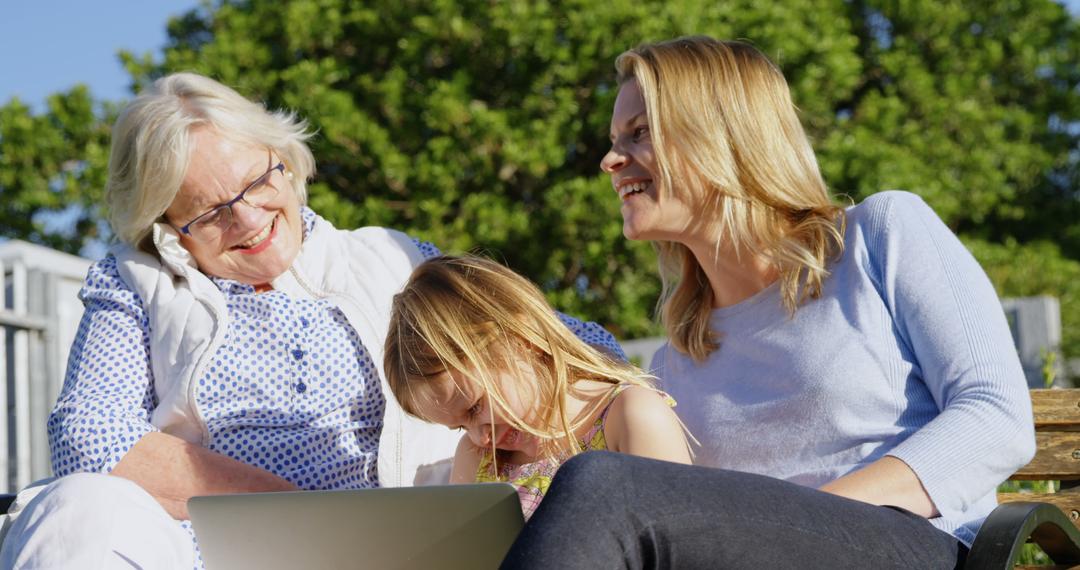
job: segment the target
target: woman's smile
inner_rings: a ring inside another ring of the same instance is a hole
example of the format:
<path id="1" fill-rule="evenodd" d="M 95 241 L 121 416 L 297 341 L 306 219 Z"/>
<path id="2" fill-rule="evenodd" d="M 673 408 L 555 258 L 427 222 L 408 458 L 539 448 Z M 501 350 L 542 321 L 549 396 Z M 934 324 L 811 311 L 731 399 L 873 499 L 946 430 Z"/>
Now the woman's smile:
<path id="1" fill-rule="evenodd" d="M 625 201 L 634 195 L 642 193 L 652 188 L 652 180 L 635 179 L 623 180 L 617 183 L 616 190 L 621 200 Z"/>
<path id="2" fill-rule="evenodd" d="M 237 245 L 232 248 L 240 253 L 250 255 L 257 254 L 265 250 L 271 246 L 276 235 L 277 223 L 282 214 L 278 214 L 273 219 L 263 230 L 253 237 Z"/>

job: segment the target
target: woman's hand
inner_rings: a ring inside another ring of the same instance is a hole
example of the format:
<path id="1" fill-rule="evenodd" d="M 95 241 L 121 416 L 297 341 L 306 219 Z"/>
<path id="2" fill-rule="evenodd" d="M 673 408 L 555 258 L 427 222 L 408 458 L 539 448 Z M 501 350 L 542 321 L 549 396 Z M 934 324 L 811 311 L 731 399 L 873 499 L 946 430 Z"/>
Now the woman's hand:
<path id="1" fill-rule="evenodd" d="M 822 491 L 876 505 L 890 505 L 902 508 L 927 518 L 931 518 L 939 515 L 937 509 L 914 471 L 905 463 L 896 457 L 886 456 L 861 469 L 839 478 L 820 487 Z"/>
<path id="2" fill-rule="evenodd" d="M 263 469 L 249 465 L 161 432 L 155 432 L 144 435 L 117 464 L 110 474 L 128 479 L 138 484 L 155 498 L 174 519 L 188 520 L 187 500 L 194 496 L 231 493 L 289 491 L 300 490 L 296 485 Z"/>

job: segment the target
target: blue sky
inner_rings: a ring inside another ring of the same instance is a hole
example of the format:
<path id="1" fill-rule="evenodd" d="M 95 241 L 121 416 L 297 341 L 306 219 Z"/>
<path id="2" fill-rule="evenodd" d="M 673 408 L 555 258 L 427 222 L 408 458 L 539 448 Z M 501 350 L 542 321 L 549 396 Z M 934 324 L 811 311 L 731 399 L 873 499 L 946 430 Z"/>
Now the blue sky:
<path id="1" fill-rule="evenodd" d="M 199 0 L 0 0 L 3 9 L 0 15 L 0 106 L 16 96 L 37 110 L 43 110 L 44 100 L 49 94 L 67 89 L 80 82 L 87 84 L 96 99 L 120 100 L 129 97 L 128 78 L 116 55 L 121 48 L 140 54 L 149 51 L 159 54 L 166 41 L 166 24 L 170 16 L 181 14 L 197 6 Z M 1080 14 L 1080 0 L 1063 0 L 1073 14 Z"/>
<path id="2" fill-rule="evenodd" d="M 126 99 L 130 94 L 128 76 L 121 66 L 116 52 L 127 49 L 139 54 L 149 51 L 159 54 L 167 39 L 166 26 L 169 16 L 178 15 L 198 6 L 198 0 L 0 0 L 0 104 L 6 103 L 15 96 L 40 111 L 48 94 L 68 89 L 78 83 L 86 83 L 96 99 Z"/>

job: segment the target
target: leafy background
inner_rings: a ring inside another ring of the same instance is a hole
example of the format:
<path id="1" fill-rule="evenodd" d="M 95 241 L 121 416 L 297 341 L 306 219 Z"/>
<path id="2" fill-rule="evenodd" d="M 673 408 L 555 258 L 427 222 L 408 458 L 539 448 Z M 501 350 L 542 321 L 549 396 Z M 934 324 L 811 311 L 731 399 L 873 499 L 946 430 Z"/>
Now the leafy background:
<path id="1" fill-rule="evenodd" d="M 639 42 L 697 33 L 749 40 L 773 58 L 787 75 L 831 189 L 853 202 L 884 189 L 901 188 L 920 194 L 967 243 L 1004 296 L 1048 294 L 1061 300 L 1065 357 L 1080 357 L 1080 67 L 1080 25 L 1062 6 L 1049 0 L 792 0 L 778 3 L 665 1 L 297 0 L 212 1 L 170 21 L 164 55 L 122 53 L 135 90 L 170 71 L 193 70 L 210 75 L 269 105 L 293 109 L 319 132 L 312 145 L 320 168 L 311 189 L 310 205 L 341 227 L 389 224 L 451 251 L 483 248 L 538 282 L 560 309 L 602 322 L 623 339 L 656 334 L 652 308 L 659 290 L 650 246 L 622 239 L 618 202 L 597 164 L 607 148 L 607 127 L 615 94 L 612 60 Z M 14 99 L 0 109 L 0 234 L 77 253 L 110 238 L 101 205 L 111 124 L 119 106 L 79 87 L 52 95 L 41 113 Z"/>

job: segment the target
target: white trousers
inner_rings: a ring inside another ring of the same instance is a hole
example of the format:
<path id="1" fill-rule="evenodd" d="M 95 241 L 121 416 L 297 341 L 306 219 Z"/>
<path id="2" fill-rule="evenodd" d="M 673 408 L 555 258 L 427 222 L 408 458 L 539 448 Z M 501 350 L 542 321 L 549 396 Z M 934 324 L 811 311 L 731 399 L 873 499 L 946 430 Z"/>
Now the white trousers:
<path id="1" fill-rule="evenodd" d="M 82 473 L 59 478 L 46 486 L 16 514 L 0 550 L 0 569 L 99 569 L 192 570 L 194 550 L 191 535 L 158 504 L 149 493 L 131 481 L 110 475 Z"/>

